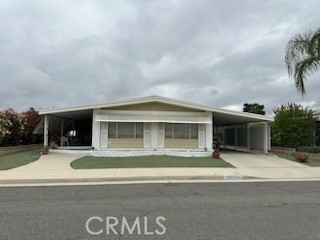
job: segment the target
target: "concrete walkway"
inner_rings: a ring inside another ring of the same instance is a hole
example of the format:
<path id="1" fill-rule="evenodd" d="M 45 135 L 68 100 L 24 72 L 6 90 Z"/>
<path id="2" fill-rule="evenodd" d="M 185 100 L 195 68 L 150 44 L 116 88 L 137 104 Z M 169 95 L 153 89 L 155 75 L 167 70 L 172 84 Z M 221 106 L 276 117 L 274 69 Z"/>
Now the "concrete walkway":
<path id="1" fill-rule="evenodd" d="M 77 170 L 70 167 L 70 163 L 76 159 L 85 156 L 78 154 L 73 154 L 51 153 L 48 155 L 43 155 L 39 160 L 24 166 L 9 170 L 0 171 L 0 183 L 25 183 L 48 182 L 68 182 L 101 181 L 116 181 L 139 180 L 199 180 L 204 179 L 208 180 L 221 179 L 219 180 L 228 179 L 258 178 L 279 179 L 305 179 L 320 178 L 320 167 L 310 167 L 273 156 L 233 152 L 221 153 L 222 158 L 237 168 L 137 168 L 99 169 Z"/>

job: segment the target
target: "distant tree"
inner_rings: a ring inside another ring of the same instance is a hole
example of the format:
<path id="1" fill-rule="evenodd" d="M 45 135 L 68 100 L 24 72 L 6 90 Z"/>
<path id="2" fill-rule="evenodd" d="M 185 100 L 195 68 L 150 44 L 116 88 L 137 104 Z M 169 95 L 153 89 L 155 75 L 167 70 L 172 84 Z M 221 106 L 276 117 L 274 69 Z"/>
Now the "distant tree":
<path id="1" fill-rule="evenodd" d="M 34 108 L 30 107 L 27 111 L 23 112 L 22 113 L 24 119 L 24 123 L 23 138 L 24 143 L 33 143 L 33 131 L 41 119 L 41 117 L 38 112 Z"/>
<path id="2" fill-rule="evenodd" d="M 313 136 L 315 123 L 315 115 L 314 111 L 306 107 L 293 103 L 289 103 L 282 105 L 274 110 L 275 117 L 274 122 L 272 126 L 273 134 L 272 139 L 280 145 L 294 147 L 301 145 L 312 145 L 314 140 Z"/>
<path id="3" fill-rule="evenodd" d="M 250 103 L 245 103 L 243 107 L 243 112 L 255 113 L 258 114 L 265 115 L 264 106 L 265 105 L 261 105 L 257 103 L 248 104 Z"/>
<path id="4" fill-rule="evenodd" d="M 286 47 L 285 61 L 287 68 L 289 76 L 294 79 L 296 88 L 301 95 L 303 95 L 306 93 L 305 86 L 305 82 L 308 75 L 320 69 L 320 28 L 315 31 L 309 30 L 302 34 L 296 34 L 288 43 Z"/>

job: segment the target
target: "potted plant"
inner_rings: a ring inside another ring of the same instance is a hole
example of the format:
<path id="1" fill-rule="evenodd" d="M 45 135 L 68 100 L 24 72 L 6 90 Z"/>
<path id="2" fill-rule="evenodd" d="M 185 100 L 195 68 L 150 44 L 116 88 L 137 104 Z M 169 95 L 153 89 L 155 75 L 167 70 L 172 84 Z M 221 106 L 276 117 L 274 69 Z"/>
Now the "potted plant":
<path id="1" fill-rule="evenodd" d="M 58 134 L 53 134 L 50 139 L 51 140 L 50 144 L 50 148 L 53 149 L 57 149 L 58 147 L 58 143 L 60 138 Z"/>
<path id="2" fill-rule="evenodd" d="M 295 153 L 295 155 L 294 155 L 296 160 L 299 162 L 307 162 L 307 160 L 309 156 L 307 153 Z"/>
<path id="3" fill-rule="evenodd" d="M 220 158 L 220 152 L 219 151 L 215 151 L 213 152 L 212 153 L 212 157 L 215 158 Z"/>
<path id="4" fill-rule="evenodd" d="M 40 152 L 41 155 L 48 155 L 49 151 L 49 149 L 47 146 L 43 148 Z"/>

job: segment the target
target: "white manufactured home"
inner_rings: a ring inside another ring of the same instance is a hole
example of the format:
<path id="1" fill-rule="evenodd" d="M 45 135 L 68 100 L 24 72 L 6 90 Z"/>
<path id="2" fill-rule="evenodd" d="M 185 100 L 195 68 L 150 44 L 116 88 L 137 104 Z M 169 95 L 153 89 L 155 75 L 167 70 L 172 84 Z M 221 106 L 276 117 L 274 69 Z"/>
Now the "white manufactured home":
<path id="1" fill-rule="evenodd" d="M 49 146 L 52 139 L 63 138 L 58 149 L 67 151 L 85 149 L 89 150 L 94 155 L 107 155 L 112 153 L 118 155 L 136 155 L 157 154 L 190 154 L 209 155 L 213 151 L 212 146 L 213 139 L 218 135 L 221 140 L 221 147 L 241 151 L 259 151 L 267 153 L 270 148 L 270 128 L 267 123 L 274 119 L 261 115 L 227 110 L 156 96 L 147 97 L 102 104 L 56 109 L 46 109 L 40 110 L 40 114 L 44 116 L 43 121 L 44 146 Z"/>

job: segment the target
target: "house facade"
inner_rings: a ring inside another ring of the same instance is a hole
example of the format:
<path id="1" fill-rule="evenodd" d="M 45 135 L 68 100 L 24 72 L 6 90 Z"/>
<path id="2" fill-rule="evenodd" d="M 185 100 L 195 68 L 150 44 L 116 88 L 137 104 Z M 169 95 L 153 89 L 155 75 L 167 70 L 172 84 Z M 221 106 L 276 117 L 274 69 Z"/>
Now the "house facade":
<path id="1" fill-rule="evenodd" d="M 68 146 L 60 146 L 59 149 L 64 150 L 88 148 L 93 152 L 107 153 L 112 151 L 120 153 L 124 151 L 139 152 L 147 151 L 160 152 L 193 152 L 211 153 L 213 139 L 216 134 L 221 135 L 222 147 L 238 150 L 251 151 L 250 145 L 259 145 L 258 149 L 266 153 L 269 149 L 270 133 L 267 123 L 273 119 L 261 115 L 231 111 L 209 107 L 172 99 L 155 96 L 95 105 L 56 109 L 42 109 L 39 114 L 44 115 L 44 145 L 49 146 L 53 135 L 63 136 L 69 139 Z M 250 136 L 250 124 L 258 124 L 261 130 Z M 253 141 L 249 139 L 257 138 Z"/>

